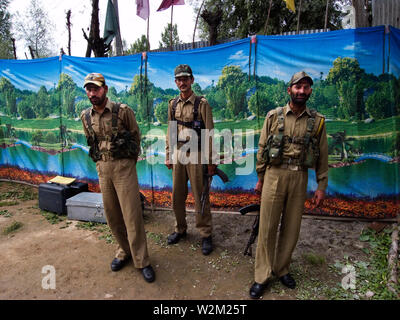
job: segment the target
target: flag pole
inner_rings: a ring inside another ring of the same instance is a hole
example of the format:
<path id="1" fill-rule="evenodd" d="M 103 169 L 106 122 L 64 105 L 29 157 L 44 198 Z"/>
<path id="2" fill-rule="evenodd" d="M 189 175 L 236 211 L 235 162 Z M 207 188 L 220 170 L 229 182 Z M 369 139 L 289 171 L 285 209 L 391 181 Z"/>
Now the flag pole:
<path id="1" fill-rule="evenodd" d="M 150 47 L 149 34 L 149 20 L 150 14 L 149 17 L 147 19 L 147 48 L 148 46 L 147 51 L 150 51 Z"/>
<path id="2" fill-rule="evenodd" d="M 171 11 L 171 22 L 170 37 L 171 51 L 173 51 L 173 34 L 172 36 L 173 31 L 173 27 L 172 22 L 173 24 L 173 8 L 174 6 L 172 2 Z"/>

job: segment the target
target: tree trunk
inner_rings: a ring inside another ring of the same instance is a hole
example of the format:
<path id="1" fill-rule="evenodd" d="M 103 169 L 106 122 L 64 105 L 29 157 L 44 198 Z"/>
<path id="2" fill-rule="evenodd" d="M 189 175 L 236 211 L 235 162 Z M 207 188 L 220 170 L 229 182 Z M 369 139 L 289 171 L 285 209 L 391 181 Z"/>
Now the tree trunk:
<path id="1" fill-rule="evenodd" d="M 70 20 L 71 16 L 71 10 L 68 10 L 67 15 L 67 23 L 66 23 L 68 31 L 68 45 L 67 49 L 68 51 L 68 55 L 71 56 L 71 24 Z"/>
<path id="2" fill-rule="evenodd" d="M 83 29 L 84 36 L 88 43 L 88 45 L 86 53 L 86 57 L 90 57 L 91 51 L 93 51 L 95 57 L 104 57 L 107 49 L 104 44 L 104 40 L 100 38 L 99 21 L 98 13 L 99 9 L 99 0 L 92 0 L 92 8 L 91 23 L 90 32 L 88 37 Z"/>
<path id="3" fill-rule="evenodd" d="M 206 9 L 202 12 L 201 16 L 208 25 L 209 27 L 209 42 L 210 46 L 216 45 L 217 43 L 218 31 L 218 27 L 222 21 L 222 18 L 223 12 L 221 8 L 217 8 L 216 12 L 211 12 Z"/>
<path id="4" fill-rule="evenodd" d="M 352 0 L 352 6 L 354 7 L 355 15 L 355 26 L 356 28 L 365 27 L 369 27 L 370 24 L 368 18 L 369 15 L 367 5 L 367 1 L 365 0 Z"/>

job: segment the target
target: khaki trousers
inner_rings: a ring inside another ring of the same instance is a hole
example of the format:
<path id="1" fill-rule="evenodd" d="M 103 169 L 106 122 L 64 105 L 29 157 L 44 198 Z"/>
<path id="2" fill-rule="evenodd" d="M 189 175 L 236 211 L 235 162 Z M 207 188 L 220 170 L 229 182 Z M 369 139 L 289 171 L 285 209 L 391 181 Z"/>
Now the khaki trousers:
<path id="1" fill-rule="evenodd" d="M 276 277 L 280 277 L 288 273 L 292 254 L 297 242 L 299 235 L 306 194 L 308 175 L 308 171 L 294 171 L 272 167 L 267 169 L 265 174 L 261 198 L 260 217 L 260 221 L 255 264 L 255 282 L 260 283 L 265 283 L 270 277 L 273 271 Z M 277 242 L 277 230 L 281 221 L 278 240 Z"/>
<path id="2" fill-rule="evenodd" d="M 173 180 L 172 201 L 172 205 L 176 219 L 175 232 L 181 233 L 187 230 L 186 213 L 186 201 L 188 193 L 188 181 L 189 179 L 192 192 L 195 202 L 196 226 L 200 233 L 201 237 L 207 237 L 211 235 L 212 231 L 212 218 L 210 210 L 210 204 L 209 197 L 206 198 L 205 209 L 203 215 L 201 213 L 201 196 L 203 185 L 203 164 L 183 164 L 178 161 L 177 163 L 173 165 Z"/>
<path id="3" fill-rule="evenodd" d="M 98 174 L 100 187 L 102 194 L 104 208 L 107 222 L 112 232 L 118 243 L 119 247 L 115 257 L 122 260 L 132 257 L 135 268 L 143 268 L 150 264 L 148 255 L 146 235 L 144 225 L 136 169 L 136 162 L 132 159 L 119 159 L 117 160 L 103 161 L 101 160 L 96 163 L 96 167 Z"/>

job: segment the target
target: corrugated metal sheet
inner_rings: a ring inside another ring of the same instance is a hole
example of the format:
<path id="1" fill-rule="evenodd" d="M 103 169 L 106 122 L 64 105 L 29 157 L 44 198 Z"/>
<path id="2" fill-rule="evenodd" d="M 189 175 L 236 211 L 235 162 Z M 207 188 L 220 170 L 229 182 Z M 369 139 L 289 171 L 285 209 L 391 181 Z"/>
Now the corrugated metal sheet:
<path id="1" fill-rule="evenodd" d="M 372 0 L 372 18 L 373 18 L 372 22 L 373 26 L 384 25 L 390 25 L 397 28 L 400 28 L 400 0 Z"/>

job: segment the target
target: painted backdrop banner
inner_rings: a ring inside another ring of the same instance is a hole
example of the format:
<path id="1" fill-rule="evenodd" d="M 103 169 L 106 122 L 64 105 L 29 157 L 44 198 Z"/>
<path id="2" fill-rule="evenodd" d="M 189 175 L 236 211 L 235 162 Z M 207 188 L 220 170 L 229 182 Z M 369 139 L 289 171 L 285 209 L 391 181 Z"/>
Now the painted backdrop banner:
<path id="1" fill-rule="evenodd" d="M 156 207 L 171 208 L 172 173 L 165 165 L 165 143 L 168 101 L 179 94 L 174 81 L 174 68 L 180 64 L 190 64 L 196 79 L 192 89 L 199 95 L 206 97 L 211 105 L 215 124 L 215 140 L 218 146 L 219 167 L 228 175 L 230 181 L 224 184 L 217 176 L 212 180 L 211 201 L 214 210 L 231 211 L 260 200 L 253 192 L 257 179 L 255 168 L 260 131 L 267 112 L 288 102 L 287 84 L 292 74 L 303 69 L 314 79 L 313 92 L 307 105 L 325 115 L 329 147 L 329 181 L 326 200 L 323 207 L 312 210 L 309 199 L 305 206 L 305 213 L 315 215 L 380 219 L 393 218 L 399 213 L 400 87 L 400 29 L 377 27 L 293 36 L 258 36 L 216 46 L 186 51 L 150 53 L 108 58 L 84 58 L 65 56 L 34 60 L 0 60 L 0 178 L 40 184 L 59 174 L 88 182 L 92 191 L 100 192 L 95 165 L 88 156 L 88 149 L 79 116 L 90 104 L 82 87 L 85 74 L 98 71 L 104 75 L 109 88 L 108 97 L 112 100 L 127 104 L 134 110 L 141 132 L 141 152 L 137 166 L 140 187 L 148 203 Z M 312 198 L 316 186 L 314 170 L 309 169 L 308 199 Z M 187 206 L 192 208 L 195 200 L 189 195 Z"/>

